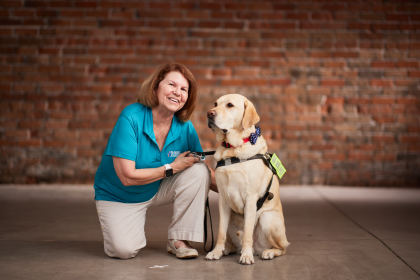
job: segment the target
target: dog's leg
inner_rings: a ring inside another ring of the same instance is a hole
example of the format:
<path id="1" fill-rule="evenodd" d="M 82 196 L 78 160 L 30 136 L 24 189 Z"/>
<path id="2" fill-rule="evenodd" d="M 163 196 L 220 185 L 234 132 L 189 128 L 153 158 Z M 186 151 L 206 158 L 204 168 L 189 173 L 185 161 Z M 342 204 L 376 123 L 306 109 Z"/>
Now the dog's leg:
<path id="1" fill-rule="evenodd" d="M 222 197 L 219 197 L 219 209 L 220 217 L 218 235 L 216 244 L 214 249 L 206 255 L 206 259 L 209 260 L 217 260 L 221 258 L 225 249 L 225 246 L 228 228 L 231 212 L 231 210 L 229 206 L 224 200 Z"/>
<path id="2" fill-rule="evenodd" d="M 275 257 L 283 255 L 286 253 L 286 249 L 289 245 L 286 235 L 284 222 L 284 218 L 282 213 L 277 211 L 270 211 L 262 213 L 259 219 L 259 227 L 263 233 L 267 241 L 269 247 L 264 250 L 261 255 L 261 258 L 267 260 L 272 259 Z"/>
<path id="3" fill-rule="evenodd" d="M 229 224 L 227 236 L 227 241 L 225 247 L 226 247 L 224 253 L 226 256 L 227 252 L 231 253 L 235 253 L 242 248 L 242 240 L 243 224 L 244 218 L 243 220 L 243 215 L 236 214 L 235 212 L 231 211 L 230 223 Z"/>
<path id="4" fill-rule="evenodd" d="M 227 238 L 225 244 L 225 249 L 223 251 L 223 255 L 227 256 L 228 255 L 232 253 L 234 253 L 236 252 L 236 248 L 231 239 L 230 235 L 228 233 Z"/>
<path id="5" fill-rule="evenodd" d="M 253 249 L 253 236 L 256 218 L 257 207 L 256 206 L 256 202 L 258 198 L 257 196 L 250 196 L 252 197 L 247 197 L 244 212 L 244 228 L 242 240 L 242 249 L 240 258 L 239 262 L 242 264 L 254 264 Z"/>

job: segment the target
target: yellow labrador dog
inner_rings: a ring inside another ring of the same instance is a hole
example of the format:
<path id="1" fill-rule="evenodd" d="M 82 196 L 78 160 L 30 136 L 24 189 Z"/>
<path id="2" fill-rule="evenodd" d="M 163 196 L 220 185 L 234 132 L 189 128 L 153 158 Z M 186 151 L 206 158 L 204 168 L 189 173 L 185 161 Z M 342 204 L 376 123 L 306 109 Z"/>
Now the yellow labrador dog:
<path id="1" fill-rule="evenodd" d="M 237 94 L 229 94 L 219 98 L 215 104 L 214 108 L 210 109 L 207 114 L 209 127 L 214 131 L 218 142 L 223 143 L 216 150 L 214 157 L 219 162 L 230 163 L 216 168 L 215 175 L 219 193 L 219 213 L 220 217 L 218 235 L 215 248 L 205 256 L 207 260 L 217 260 L 226 255 L 241 250 L 241 255 L 239 260 L 240 264 L 254 264 L 254 250 L 263 259 L 267 260 L 285 254 L 289 243 L 286 237 L 284 220 L 279 191 L 279 183 L 278 179 L 262 159 L 248 159 L 258 154 L 265 154 L 267 150 L 267 144 L 263 137 L 258 135 L 256 125 L 260 119 L 253 104 L 244 96 Z M 272 200 L 264 200 L 261 208 L 257 211 L 257 201 L 267 194 L 267 188 L 271 180 L 270 191 Z M 236 163 L 230 164 L 233 158 Z"/>

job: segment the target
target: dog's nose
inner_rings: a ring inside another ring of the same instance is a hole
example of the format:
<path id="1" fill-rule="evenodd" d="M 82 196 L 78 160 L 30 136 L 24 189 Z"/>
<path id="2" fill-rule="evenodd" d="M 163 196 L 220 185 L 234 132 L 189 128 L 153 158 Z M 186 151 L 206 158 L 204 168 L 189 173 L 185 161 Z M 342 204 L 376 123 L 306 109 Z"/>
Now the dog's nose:
<path id="1" fill-rule="evenodd" d="M 214 119 L 216 115 L 216 112 L 213 110 L 209 110 L 207 113 L 207 118 L 210 119 Z"/>

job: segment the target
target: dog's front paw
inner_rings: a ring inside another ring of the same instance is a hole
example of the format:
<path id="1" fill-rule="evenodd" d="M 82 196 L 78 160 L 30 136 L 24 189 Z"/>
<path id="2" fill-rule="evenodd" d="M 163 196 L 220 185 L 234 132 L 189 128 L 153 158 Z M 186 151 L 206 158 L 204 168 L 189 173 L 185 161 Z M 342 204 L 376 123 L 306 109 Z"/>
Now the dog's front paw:
<path id="1" fill-rule="evenodd" d="M 223 249 L 216 248 L 212 250 L 212 251 L 207 254 L 205 258 L 208 260 L 218 260 L 222 257 L 223 253 Z"/>
<path id="2" fill-rule="evenodd" d="M 249 265 L 254 263 L 253 251 L 252 248 L 244 248 L 242 251 L 239 262 L 241 264 L 245 264 Z"/>

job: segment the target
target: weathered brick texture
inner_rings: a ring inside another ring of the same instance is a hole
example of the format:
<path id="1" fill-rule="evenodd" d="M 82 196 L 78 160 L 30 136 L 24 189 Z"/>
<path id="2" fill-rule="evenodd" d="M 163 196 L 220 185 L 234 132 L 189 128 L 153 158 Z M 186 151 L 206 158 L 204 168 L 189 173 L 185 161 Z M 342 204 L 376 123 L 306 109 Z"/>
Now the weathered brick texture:
<path id="1" fill-rule="evenodd" d="M 140 83 L 159 64 L 169 61 L 177 61 L 185 64 L 192 70 L 199 82 L 200 103 L 192 119 L 205 149 L 212 149 L 216 144 L 206 124 L 206 113 L 218 95 L 226 93 L 242 93 L 254 101 L 261 116 L 261 127 L 271 150 L 280 156 L 288 170 L 283 182 L 287 184 L 316 184 L 410 186 L 420 186 L 420 1 L 345 0 L 335 1 L 326 0 L 262 1 L 247 0 L 196 1 L 184 0 L 132 1 L 2 0 L 0 4 L 0 86 L 1 98 L 0 137 L 1 161 L 0 183 L 28 183 L 49 182 L 88 183 L 92 182 L 109 134 L 121 110 L 134 101 Z"/>

